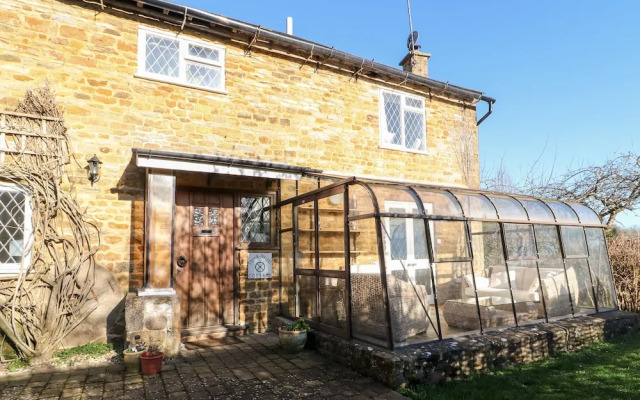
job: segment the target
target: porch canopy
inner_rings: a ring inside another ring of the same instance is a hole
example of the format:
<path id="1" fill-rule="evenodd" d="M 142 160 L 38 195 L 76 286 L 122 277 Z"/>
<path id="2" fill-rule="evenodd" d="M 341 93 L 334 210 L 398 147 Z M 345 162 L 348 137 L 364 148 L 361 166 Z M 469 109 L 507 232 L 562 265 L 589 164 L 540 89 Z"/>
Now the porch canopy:
<path id="1" fill-rule="evenodd" d="M 406 184 L 396 184 L 349 178 L 280 202 L 281 238 L 281 310 L 284 315 L 305 318 L 314 328 L 349 338 L 354 338 L 391 348 L 466 334 L 617 309 L 617 304 L 602 223 L 593 211 L 582 204 L 466 189 Z"/>

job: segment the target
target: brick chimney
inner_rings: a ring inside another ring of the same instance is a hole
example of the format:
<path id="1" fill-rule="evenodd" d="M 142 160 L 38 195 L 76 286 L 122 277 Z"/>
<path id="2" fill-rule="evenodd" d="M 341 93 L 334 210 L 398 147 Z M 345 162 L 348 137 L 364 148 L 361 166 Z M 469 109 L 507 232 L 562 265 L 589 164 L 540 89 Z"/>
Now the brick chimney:
<path id="1" fill-rule="evenodd" d="M 398 65 L 402 66 L 404 71 L 412 73 L 424 77 L 428 77 L 428 61 L 431 55 L 431 54 L 418 51 L 414 49 L 414 52 L 406 55 Z"/>

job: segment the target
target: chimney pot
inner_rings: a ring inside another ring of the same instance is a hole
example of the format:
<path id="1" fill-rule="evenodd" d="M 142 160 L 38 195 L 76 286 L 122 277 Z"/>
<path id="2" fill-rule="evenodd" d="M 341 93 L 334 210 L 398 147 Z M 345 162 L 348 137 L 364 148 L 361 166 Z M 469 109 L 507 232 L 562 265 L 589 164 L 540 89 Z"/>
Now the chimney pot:
<path id="1" fill-rule="evenodd" d="M 404 71 L 428 78 L 428 61 L 431 55 L 431 54 L 418 51 L 414 50 L 411 54 L 411 52 L 406 55 L 398 65 L 402 66 Z"/>
<path id="2" fill-rule="evenodd" d="M 293 35 L 293 18 L 291 17 L 287 17 L 286 20 L 286 33 L 289 35 Z"/>

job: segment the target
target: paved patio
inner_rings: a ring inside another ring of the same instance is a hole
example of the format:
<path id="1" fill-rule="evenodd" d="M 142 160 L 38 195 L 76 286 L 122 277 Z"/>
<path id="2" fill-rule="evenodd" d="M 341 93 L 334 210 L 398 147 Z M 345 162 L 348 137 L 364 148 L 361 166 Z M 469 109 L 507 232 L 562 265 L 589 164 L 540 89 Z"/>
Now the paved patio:
<path id="1" fill-rule="evenodd" d="M 122 365 L 110 365 L 80 370 L 0 376 L 0 400 L 57 399 L 262 399 L 400 399 L 404 397 L 388 388 L 308 350 L 298 355 L 287 355 L 279 349 L 277 334 L 271 333 L 240 337 L 241 343 L 185 352 L 184 358 L 167 361 L 160 375 L 145 377 L 138 374 L 127 374 Z"/>

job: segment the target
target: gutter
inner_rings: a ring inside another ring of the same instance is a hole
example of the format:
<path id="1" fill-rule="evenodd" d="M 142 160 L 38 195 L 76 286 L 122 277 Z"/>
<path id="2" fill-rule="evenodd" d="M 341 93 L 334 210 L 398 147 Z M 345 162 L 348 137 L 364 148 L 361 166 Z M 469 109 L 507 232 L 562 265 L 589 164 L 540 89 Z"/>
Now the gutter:
<path id="1" fill-rule="evenodd" d="M 374 73 L 383 74 L 395 78 L 401 82 L 410 81 L 441 92 L 440 94 L 445 94 L 473 101 L 483 101 L 488 103 L 490 111 L 477 122 L 478 125 L 491 114 L 491 106 L 496 100 L 478 91 L 473 90 L 402 71 L 398 69 L 338 50 L 334 48 L 280 32 L 189 7 L 163 0 L 101 0 L 102 4 L 109 4 L 116 5 L 116 8 L 126 8 L 134 12 L 140 12 L 144 5 L 160 9 L 161 13 L 159 18 L 170 19 L 169 13 L 177 14 L 180 18 L 173 17 L 177 20 L 181 20 L 183 29 L 186 23 L 190 21 L 190 26 L 196 29 L 208 31 L 207 26 L 195 24 L 192 20 L 196 18 L 210 24 L 223 26 L 246 34 L 254 38 L 248 46 L 259 39 L 265 39 L 291 46 L 303 52 L 316 56 L 319 63 L 323 64 L 329 60 L 338 61 L 360 69 L 355 74 L 360 74 L 365 69 L 367 74 Z M 122 7 L 123 3 L 133 3 L 129 6 Z"/>

